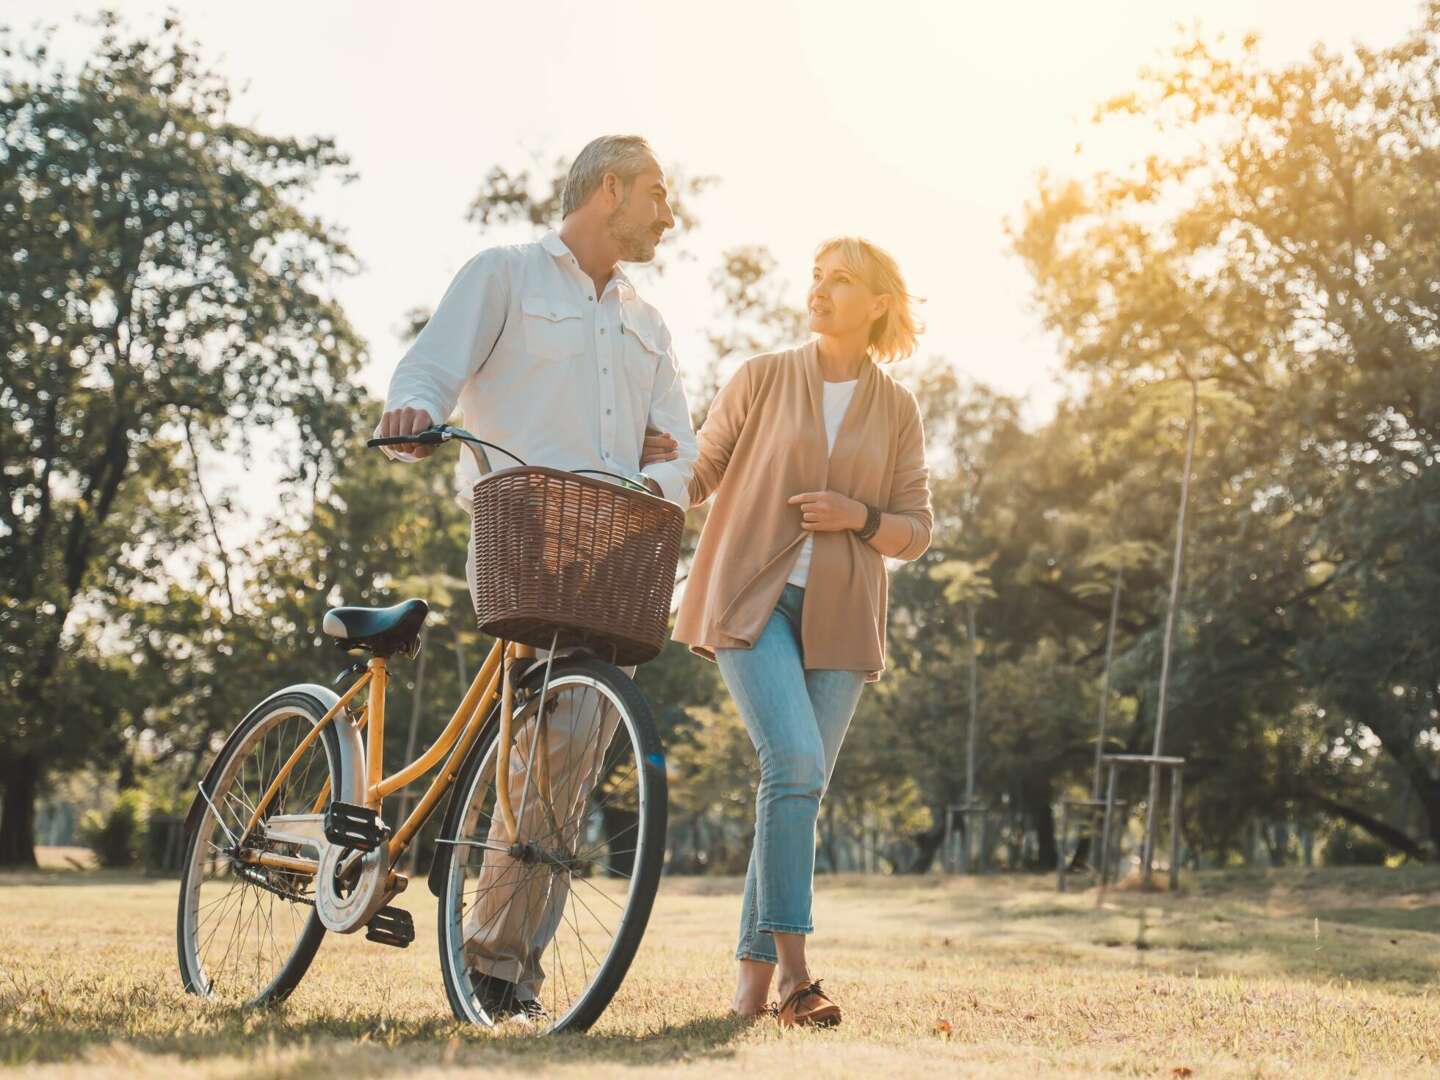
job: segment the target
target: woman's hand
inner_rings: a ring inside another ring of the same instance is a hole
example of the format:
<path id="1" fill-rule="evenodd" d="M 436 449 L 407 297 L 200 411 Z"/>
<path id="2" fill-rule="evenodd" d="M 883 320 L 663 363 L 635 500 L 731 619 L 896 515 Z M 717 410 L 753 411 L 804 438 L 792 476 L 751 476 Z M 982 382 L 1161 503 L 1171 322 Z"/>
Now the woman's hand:
<path id="1" fill-rule="evenodd" d="M 640 463 L 641 468 L 657 463 L 675 460 L 678 455 L 678 444 L 670 434 L 647 425 L 645 437 L 643 442 Z"/>
<path id="2" fill-rule="evenodd" d="M 834 491 L 826 490 L 800 493 L 787 499 L 789 505 L 800 505 L 802 514 L 802 527 L 808 531 L 840 531 L 864 528 L 867 512 L 864 504 Z"/>

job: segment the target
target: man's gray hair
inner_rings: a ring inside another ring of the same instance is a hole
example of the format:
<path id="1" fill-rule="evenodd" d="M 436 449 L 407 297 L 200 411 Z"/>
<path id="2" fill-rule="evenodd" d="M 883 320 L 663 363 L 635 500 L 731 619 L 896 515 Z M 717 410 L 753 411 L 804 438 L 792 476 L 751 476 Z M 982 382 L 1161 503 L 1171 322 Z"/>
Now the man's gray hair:
<path id="1" fill-rule="evenodd" d="M 585 203 L 599 186 L 607 173 L 613 173 L 627 183 L 658 160 L 651 146 L 643 137 L 632 135 L 598 137 L 590 142 L 575 159 L 569 170 L 562 195 L 562 217 L 567 217 Z"/>

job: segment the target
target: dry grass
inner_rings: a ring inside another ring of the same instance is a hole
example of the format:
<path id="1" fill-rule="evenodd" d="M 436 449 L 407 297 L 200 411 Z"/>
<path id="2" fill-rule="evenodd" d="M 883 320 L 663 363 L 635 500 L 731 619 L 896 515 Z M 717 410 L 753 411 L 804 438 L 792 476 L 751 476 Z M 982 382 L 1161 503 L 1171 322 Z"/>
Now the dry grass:
<path id="1" fill-rule="evenodd" d="M 833 1032 L 780 1032 L 766 1022 L 750 1027 L 724 1018 L 738 885 L 733 879 L 666 879 L 645 946 L 620 996 L 591 1035 L 544 1039 L 468 1029 L 450 1020 L 436 966 L 434 904 L 422 883 L 404 899 L 416 916 L 418 940 L 404 952 L 331 935 L 293 1000 L 278 1011 L 241 1012 L 196 1001 L 180 992 L 173 947 L 175 883 L 99 873 L 54 872 L 0 877 L 0 1062 L 38 1073 L 295 1077 L 446 1074 L 465 1069 L 496 1075 L 639 1076 L 643 1074 L 869 1076 L 932 1073 L 975 1076 L 1434 1076 L 1440 1069 L 1440 873 L 1410 870 L 1204 875 L 1182 899 L 1113 891 L 1099 909 L 1093 892 L 1058 896 L 1047 878 L 820 880 L 812 957 L 848 1018 Z"/>

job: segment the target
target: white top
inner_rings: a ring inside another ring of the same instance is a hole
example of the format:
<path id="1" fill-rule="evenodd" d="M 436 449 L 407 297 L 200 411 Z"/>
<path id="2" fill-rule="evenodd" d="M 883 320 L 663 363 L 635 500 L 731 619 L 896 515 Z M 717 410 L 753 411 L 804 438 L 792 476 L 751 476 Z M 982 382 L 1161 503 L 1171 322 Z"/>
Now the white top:
<path id="1" fill-rule="evenodd" d="M 666 498 L 688 509 L 687 484 L 698 453 L 683 385 L 666 325 L 657 310 L 638 297 L 631 282 L 618 267 L 597 302 L 594 285 L 556 231 L 549 232 L 540 242 L 487 249 L 474 257 L 457 274 L 433 315 L 393 372 L 385 409 L 423 408 L 437 424 L 448 420 L 458 401 L 464 429 L 512 451 L 529 464 L 565 469 L 599 469 L 633 478 L 640 471 L 657 482 Z M 638 469 L 647 421 L 676 438 L 678 459 Z M 457 470 L 458 500 L 468 509 L 479 469 L 469 453 L 459 453 Z M 487 453 L 495 470 L 518 464 L 492 449 Z"/>
<path id="2" fill-rule="evenodd" d="M 858 380 L 845 382 L 823 382 L 823 414 L 828 449 L 833 452 L 839 428 L 854 393 Z M 813 546 L 813 535 L 807 535 L 801 546 L 799 555 L 786 582 L 804 588 L 807 582 Z"/>

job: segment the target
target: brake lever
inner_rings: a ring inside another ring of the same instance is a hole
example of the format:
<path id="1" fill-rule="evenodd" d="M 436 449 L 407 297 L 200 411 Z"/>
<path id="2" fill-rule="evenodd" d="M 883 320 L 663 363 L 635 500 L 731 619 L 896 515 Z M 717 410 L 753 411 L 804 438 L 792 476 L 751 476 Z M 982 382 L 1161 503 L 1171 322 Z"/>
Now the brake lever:
<path id="1" fill-rule="evenodd" d="M 446 432 L 448 438 L 459 439 L 470 453 L 474 459 L 481 476 L 488 475 L 493 469 L 485 449 L 478 438 L 467 431 L 444 424 L 441 429 Z"/>

